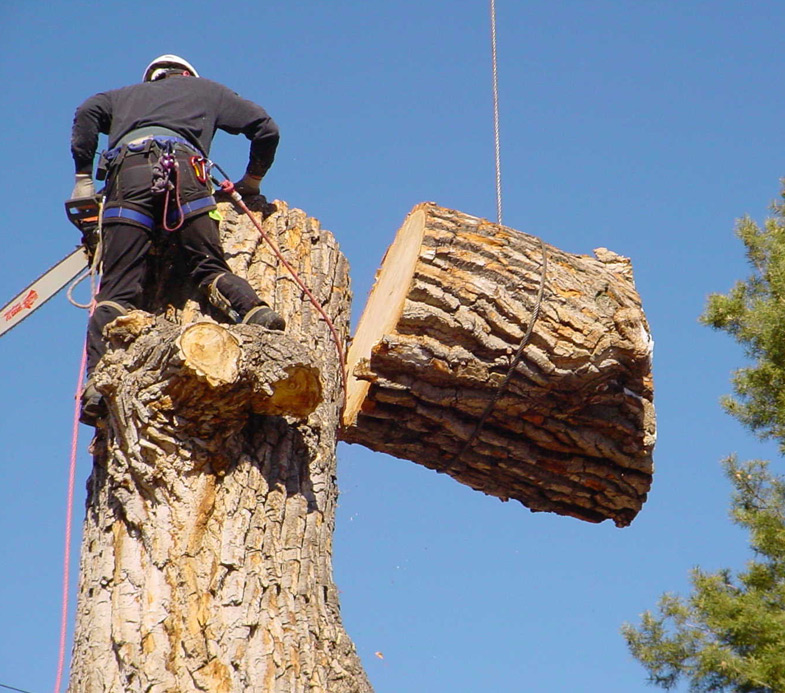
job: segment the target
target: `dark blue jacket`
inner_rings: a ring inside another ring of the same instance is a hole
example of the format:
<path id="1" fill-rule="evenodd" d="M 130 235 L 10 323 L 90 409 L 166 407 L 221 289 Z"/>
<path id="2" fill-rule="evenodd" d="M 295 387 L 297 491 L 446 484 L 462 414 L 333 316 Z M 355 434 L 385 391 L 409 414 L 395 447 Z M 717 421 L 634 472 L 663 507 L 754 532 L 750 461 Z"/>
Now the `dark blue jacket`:
<path id="1" fill-rule="evenodd" d="M 262 107 L 244 98 L 217 82 L 191 76 L 176 75 L 152 82 L 145 82 L 97 94 L 87 99 L 76 111 L 72 128 L 71 149 L 77 173 L 91 173 L 100 132 L 109 136 L 109 148 L 113 148 L 123 136 L 134 130 L 148 126 L 159 126 L 175 131 L 198 148 L 204 155 L 208 155 L 217 128 L 232 134 L 244 134 L 251 142 L 248 173 L 262 177 L 272 165 L 279 140 L 278 126 Z"/>

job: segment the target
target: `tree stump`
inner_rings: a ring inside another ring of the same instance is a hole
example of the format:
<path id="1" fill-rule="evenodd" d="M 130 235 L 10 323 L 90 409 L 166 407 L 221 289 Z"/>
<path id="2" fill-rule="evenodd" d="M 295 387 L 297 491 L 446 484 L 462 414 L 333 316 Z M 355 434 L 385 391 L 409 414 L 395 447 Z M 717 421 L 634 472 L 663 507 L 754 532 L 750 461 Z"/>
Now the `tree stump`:
<path id="1" fill-rule="evenodd" d="M 535 511 L 550 511 L 594 522 L 610 518 L 619 526 L 628 526 L 643 504 L 651 483 L 655 425 L 652 384 L 652 338 L 634 285 L 630 261 L 602 248 L 594 258 L 566 253 L 529 235 L 427 202 L 414 207 L 385 255 L 348 354 L 349 390 L 342 439 L 421 464 L 504 500 L 514 498 Z M 481 428 L 477 424 L 510 369 L 511 361 L 538 307 L 539 312 L 523 356 Z M 543 298 L 540 306 L 536 299 L 543 279 Z"/>
<path id="2" fill-rule="evenodd" d="M 108 402 L 109 414 L 92 443 L 95 464 L 89 482 L 70 684 L 72 693 L 186 691 L 291 693 L 301 691 L 363 693 L 371 690 L 353 646 L 341 623 L 337 592 L 332 578 L 331 557 L 336 501 L 336 433 L 343 396 L 335 345 L 326 325 L 248 221 L 227 204 L 222 204 L 222 240 L 233 272 L 247 277 L 267 302 L 287 319 L 285 334 L 251 326 L 219 324 L 221 318 L 185 283 L 172 279 L 166 253 L 160 254 L 160 278 L 149 290 L 149 312 L 135 311 L 107 326 L 111 347 L 95 372 L 96 385 Z M 350 303 L 348 265 L 331 234 L 302 212 L 277 201 L 273 213 L 260 200 L 255 209 L 269 212 L 263 226 L 330 315 L 343 339 L 347 337 Z"/>

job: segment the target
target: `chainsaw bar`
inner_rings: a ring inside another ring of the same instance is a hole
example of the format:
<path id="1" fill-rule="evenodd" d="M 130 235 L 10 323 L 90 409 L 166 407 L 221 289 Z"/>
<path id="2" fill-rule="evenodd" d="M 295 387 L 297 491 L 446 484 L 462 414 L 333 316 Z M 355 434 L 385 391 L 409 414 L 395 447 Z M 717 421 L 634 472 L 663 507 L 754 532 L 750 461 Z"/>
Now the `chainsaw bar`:
<path id="1" fill-rule="evenodd" d="M 37 279 L 0 309 L 0 337 L 21 322 L 62 289 L 78 274 L 88 266 L 88 254 L 81 245 Z"/>
<path id="2" fill-rule="evenodd" d="M 70 222 L 82 232 L 82 245 L 68 255 L 42 275 L 0 309 L 0 336 L 11 330 L 61 290 L 92 262 L 98 242 L 102 201 L 100 196 L 72 199 L 65 203 L 66 214 Z"/>

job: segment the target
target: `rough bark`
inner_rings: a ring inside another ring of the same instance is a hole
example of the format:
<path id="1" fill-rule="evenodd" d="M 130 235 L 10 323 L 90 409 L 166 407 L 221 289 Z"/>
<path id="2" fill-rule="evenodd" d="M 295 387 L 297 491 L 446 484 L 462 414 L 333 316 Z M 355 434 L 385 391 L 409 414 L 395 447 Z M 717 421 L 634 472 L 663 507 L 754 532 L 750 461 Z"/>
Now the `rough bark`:
<path id="1" fill-rule="evenodd" d="M 247 278 L 288 323 L 285 335 L 251 326 L 216 324 L 219 318 L 185 281 L 173 280 L 169 271 L 150 291 L 149 313 L 137 311 L 107 327 L 112 346 L 96 372 L 97 386 L 109 403 L 109 415 L 93 440 L 94 466 L 89 482 L 70 685 L 71 692 L 249 691 L 287 693 L 298 691 L 363 692 L 371 690 L 353 646 L 341 623 L 337 591 L 332 579 L 331 552 L 337 491 L 335 483 L 335 440 L 342 394 L 335 347 L 328 329 L 247 220 L 224 203 L 223 242 L 233 271 Z M 280 203 L 263 224 L 331 316 L 343 340 L 347 336 L 350 300 L 347 264 L 332 235 L 300 211 Z M 159 268 L 178 272 L 161 252 Z"/>
<path id="2" fill-rule="evenodd" d="M 503 499 L 515 498 L 534 511 L 550 511 L 594 522 L 610 518 L 619 526 L 628 525 L 639 511 L 650 487 L 655 429 L 651 369 L 652 341 L 628 260 L 602 248 L 594 258 L 566 253 L 529 235 L 426 202 L 413 209 L 384 258 L 348 355 L 349 389 L 342 439 L 413 461 L 449 475 L 463 483 Z M 506 388 L 474 440 L 467 448 L 483 412 L 504 378 L 536 309 L 538 290 L 543 277 L 543 245 L 547 256 L 543 300 L 530 338 Z"/>

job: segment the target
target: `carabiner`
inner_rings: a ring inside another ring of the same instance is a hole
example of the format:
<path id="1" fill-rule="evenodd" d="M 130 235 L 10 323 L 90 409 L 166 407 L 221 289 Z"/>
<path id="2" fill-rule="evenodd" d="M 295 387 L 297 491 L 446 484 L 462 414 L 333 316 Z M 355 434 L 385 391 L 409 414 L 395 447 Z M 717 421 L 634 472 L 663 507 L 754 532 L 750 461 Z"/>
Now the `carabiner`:
<path id="1" fill-rule="evenodd" d="M 194 170 L 197 179 L 200 183 L 205 184 L 207 183 L 207 174 L 206 159 L 195 155 L 190 157 L 190 162 Z"/>

